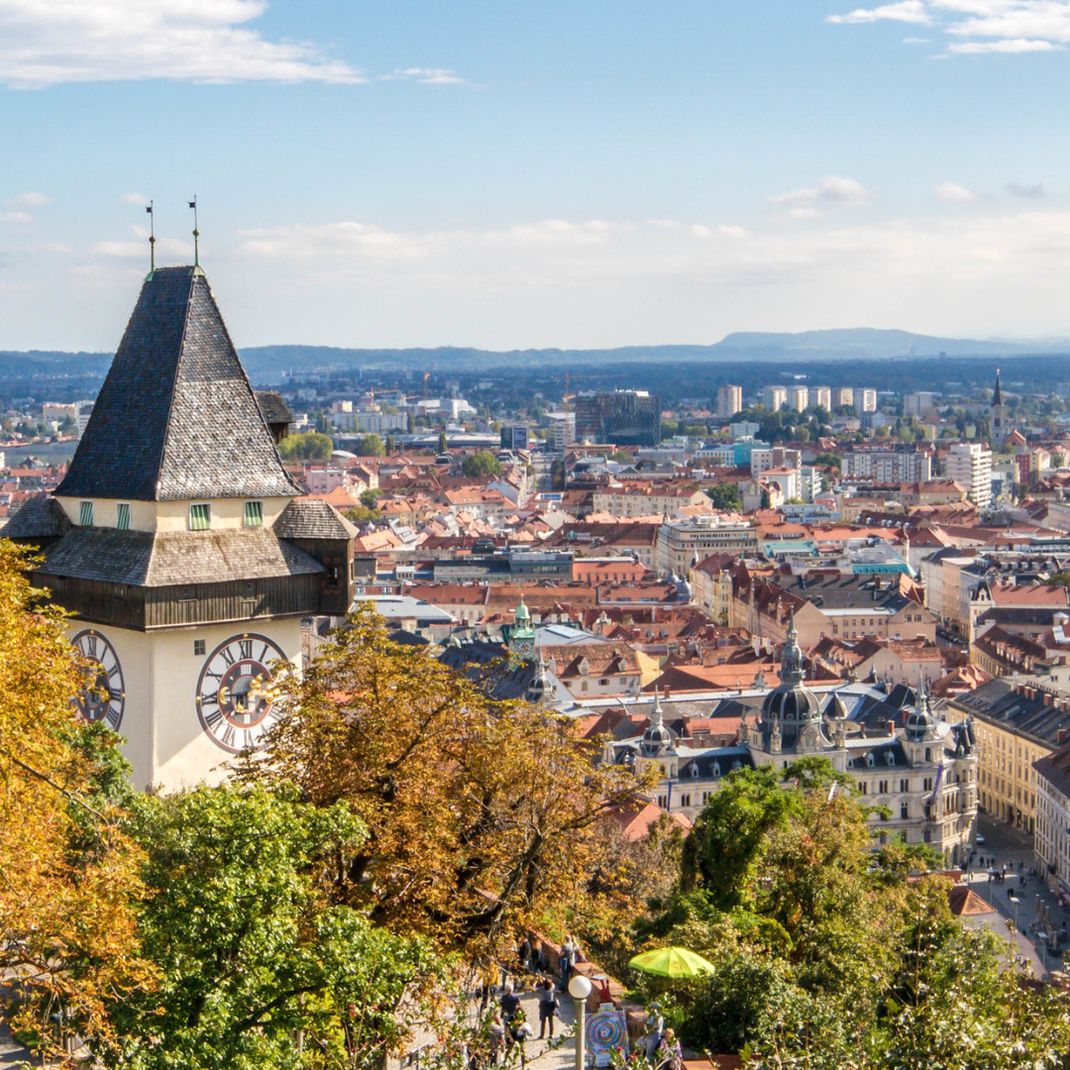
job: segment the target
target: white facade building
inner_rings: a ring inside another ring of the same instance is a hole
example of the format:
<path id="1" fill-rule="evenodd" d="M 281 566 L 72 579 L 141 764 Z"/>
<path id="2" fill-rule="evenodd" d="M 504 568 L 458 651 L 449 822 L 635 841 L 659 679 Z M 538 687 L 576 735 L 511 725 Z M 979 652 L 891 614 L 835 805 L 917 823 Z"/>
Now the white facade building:
<path id="1" fill-rule="evenodd" d="M 992 454 L 984 445 L 977 443 L 956 443 L 951 448 L 950 454 L 944 464 L 944 473 L 947 478 L 957 482 L 966 489 L 970 498 L 978 507 L 983 508 L 991 505 L 991 478 Z"/>

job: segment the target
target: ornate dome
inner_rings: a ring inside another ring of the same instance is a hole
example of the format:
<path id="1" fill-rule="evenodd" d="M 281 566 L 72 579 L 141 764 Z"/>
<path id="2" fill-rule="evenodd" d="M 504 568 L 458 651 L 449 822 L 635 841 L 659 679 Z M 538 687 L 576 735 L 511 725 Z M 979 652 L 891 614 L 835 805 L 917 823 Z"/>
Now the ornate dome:
<path id="1" fill-rule="evenodd" d="M 804 685 L 803 657 L 792 617 L 782 654 L 781 680 L 777 687 L 766 696 L 762 708 L 761 729 L 767 747 L 775 731 L 780 748 L 786 751 L 803 745 L 806 750 L 819 749 L 830 744 L 822 728 L 820 703 L 817 696 Z"/>
<path id="2" fill-rule="evenodd" d="M 914 710 L 908 715 L 906 723 L 906 733 L 907 739 L 913 742 L 921 742 L 927 740 L 934 740 L 938 738 L 936 722 L 931 712 L 927 690 L 923 681 Z"/>
<path id="3" fill-rule="evenodd" d="M 655 701 L 651 716 L 651 723 L 643 735 L 641 749 L 644 756 L 653 757 L 673 746 L 673 738 L 671 733 L 664 725 L 659 693 L 655 690 Z"/>

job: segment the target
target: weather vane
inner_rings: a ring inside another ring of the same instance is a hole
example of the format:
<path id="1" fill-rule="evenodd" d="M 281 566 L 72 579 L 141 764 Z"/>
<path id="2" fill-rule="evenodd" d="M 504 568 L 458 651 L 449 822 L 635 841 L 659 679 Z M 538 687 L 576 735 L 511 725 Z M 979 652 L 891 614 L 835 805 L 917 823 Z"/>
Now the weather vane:
<path id="1" fill-rule="evenodd" d="M 145 209 L 150 216 L 150 236 L 149 240 L 150 248 L 150 276 L 154 273 L 155 267 L 155 263 L 154 248 L 155 244 L 154 227 L 154 211 L 153 206 L 154 202 L 151 199 L 149 204 Z"/>
<path id="2" fill-rule="evenodd" d="M 189 208 L 193 210 L 194 216 L 194 227 L 193 231 L 195 254 L 195 267 L 199 267 L 199 235 L 197 209 L 197 198 L 195 194 L 193 199 L 188 202 Z"/>

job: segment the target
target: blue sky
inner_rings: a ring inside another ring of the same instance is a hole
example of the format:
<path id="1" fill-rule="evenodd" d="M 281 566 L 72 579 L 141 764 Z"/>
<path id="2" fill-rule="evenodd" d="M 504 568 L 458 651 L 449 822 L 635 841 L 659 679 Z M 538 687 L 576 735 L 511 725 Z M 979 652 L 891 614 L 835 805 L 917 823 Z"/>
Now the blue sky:
<path id="1" fill-rule="evenodd" d="M 472 0 L 468 2 L 316 0 L 0 0 L 0 348 L 115 348 L 145 268 L 143 198 L 154 198 L 161 263 L 189 261 L 190 196 L 200 197 L 203 260 L 238 345 L 292 342 L 356 346 L 477 345 L 495 348 L 713 342 L 732 330 L 797 330 L 841 326 L 892 326 L 930 334 L 1032 336 L 1070 333 L 1070 132 L 1066 105 L 1070 56 L 1070 3 L 1059 0 L 906 0 L 860 8 L 833 0 L 650 0 Z"/>

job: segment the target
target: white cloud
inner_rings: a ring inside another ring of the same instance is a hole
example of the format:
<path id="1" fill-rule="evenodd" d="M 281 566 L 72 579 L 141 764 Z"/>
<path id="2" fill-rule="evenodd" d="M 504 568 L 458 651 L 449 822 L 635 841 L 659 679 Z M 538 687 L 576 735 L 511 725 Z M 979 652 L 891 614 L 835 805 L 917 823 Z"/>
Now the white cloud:
<path id="1" fill-rule="evenodd" d="M 19 208 L 38 207 L 43 207 L 52 203 L 50 198 L 38 192 L 27 192 L 10 199 L 6 202 L 9 207 Z"/>
<path id="2" fill-rule="evenodd" d="M 973 41 L 948 44 L 947 52 L 961 54 L 995 54 L 999 53 L 1014 54 L 1057 51 L 1062 48 L 1049 41 L 1021 39 L 1006 39 L 993 41 Z"/>
<path id="3" fill-rule="evenodd" d="M 976 193 L 964 186 L 951 182 L 944 182 L 937 186 L 933 192 L 935 197 L 941 201 L 964 202 L 977 201 Z"/>
<path id="4" fill-rule="evenodd" d="M 9 222 L 13 222 L 26 223 L 32 221 L 32 216 L 25 212 L 19 211 L 4 213 L 0 213 L 0 223 Z"/>
<path id="5" fill-rule="evenodd" d="M 364 81 L 363 74 L 345 62 L 328 57 L 316 45 L 306 42 L 270 42 L 243 25 L 263 14 L 267 7 L 265 0 L 65 0 L 0 0 L 0 82 L 15 88 L 35 88 L 64 83 L 160 78 L 222 83 L 255 80 L 281 82 L 317 81 L 346 84 Z"/>
<path id="6" fill-rule="evenodd" d="M 133 192 L 122 195 L 119 199 L 120 202 L 129 205 L 147 207 L 150 203 L 149 199 L 142 194 Z"/>
<path id="7" fill-rule="evenodd" d="M 911 23 L 928 24 L 931 19 L 922 0 L 900 0 L 900 2 L 882 5 L 872 9 L 857 9 L 847 14 L 827 16 L 826 21 L 839 24 L 871 23 L 880 20 L 891 20 Z"/>
<path id="8" fill-rule="evenodd" d="M 443 68 L 410 68 L 395 70 L 390 74 L 381 76 L 380 80 L 410 80 L 429 85 L 450 85 L 467 84 L 465 79 L 457 75 L 456 71 Z"/>
<path id="9" fill-rule="evenodd" d="M 931 24 L 953 39 L 945 48 L 948 54 L 1018 54 L 1056 51 L 1070 45 L 1070 0 L 907 0 L 907 3 L 893 3 L 869 9 L 859 9 L 848 14 L 828 16 L 826 21 L 842 24 L 874 22 L 885 19 Z M 922 39 L 908 38 L 905 43 L 920 43 Z"/>
<path id="10" fill-rule="evenodd" d="M 99 255 L 110 258 L 148 260 L 150 255 L 149 242 L 150 230 L 140 226 L 134 226 L 130 228 L 136 240 L 114 240 L 98 242 L 92 250 Z M 187 264 L 192 260 L 194 250 L 192 242 L 157 236 L 155 244 L 155 254 L 158 265 L 171 258 Z"/>
<path id="11" fill-rule="evenodd" d="M 910 44 L 927 44 L 931 43 L 931 39 L 918 37 L 908 37 L 903 39 L 903 43 Z"/>
<path id="12" fill-rule="evenodd" d="M 800 189 L 787 193 L 769 197 L 771 204 L 787 206 L 800 206 L 821 203 L 859 205 L 869 203 L 873 198 L 873 194 L 867 190 L 857 180 L 829 175 L 817 187 Z"/>
<path id="13" fill-rule="evenodd" d="M 741 226 L 735 225 L 725 225 L 723 224 L 718 226 L 718 232 L 725 236 L 735 238 L 745 238 L 750 236 L 750 232 Z"/>

